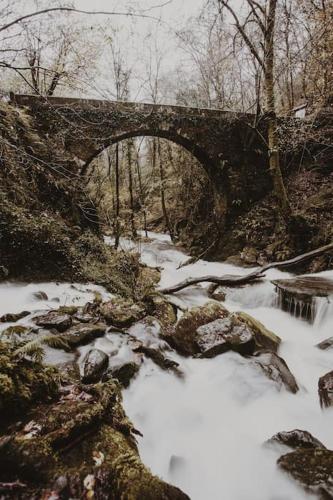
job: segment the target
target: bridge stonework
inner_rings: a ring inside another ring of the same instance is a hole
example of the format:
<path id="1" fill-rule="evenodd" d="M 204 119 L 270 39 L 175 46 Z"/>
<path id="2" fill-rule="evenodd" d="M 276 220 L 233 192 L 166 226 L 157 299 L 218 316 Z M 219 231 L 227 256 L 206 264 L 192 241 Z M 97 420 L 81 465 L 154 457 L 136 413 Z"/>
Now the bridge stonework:
<path id="1" fill-rule="evenodd" d="M 25 107 L 34 118 L 37 126 L 41 132 L 50 135 L 70 154 L 84 162 L 81 172 L 85 173 L 91 161 L 107 147 L 125 139 L 141 136 L 153 136 L 167 139 L 184 147 L 196 157 L 211 179 L 221 203 L 221 210 L 233 211 L 246 206 L 263 195 L 271 184 L 267 168 L 267 151 L 264 140 L 265 132 L 264 124 L 259 132 L 253 126 L 254 115 L 215 110 L 164 105 L 55 97 L 46 98 L 37 96 L 12 94 L 11 101 L 14 105 Z"/>

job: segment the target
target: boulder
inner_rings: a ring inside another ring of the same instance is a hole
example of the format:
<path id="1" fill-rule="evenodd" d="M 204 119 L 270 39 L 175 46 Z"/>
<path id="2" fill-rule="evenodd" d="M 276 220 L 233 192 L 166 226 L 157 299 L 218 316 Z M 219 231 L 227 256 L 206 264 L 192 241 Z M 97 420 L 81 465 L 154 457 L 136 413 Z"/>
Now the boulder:
<path id="1" fill-rule="evenodd" d="M 130 361 L 120 365 L 110 368 L 104 375 L 102 380 L 106 381 L 111 378 L 118 380 L 123 387 L 126 388 L 128 387 L 131 381 L 137 374 L 140 368 L 140 364 L 134 361 Z"/>
<path id="2" fill-rule="evenodd" d="M 23 311 L 19 313 L 8 313 L 0 317 L 0 322 L 16 322 L 21 319 L 29 315 L 31 313 L 28 311 Z"/>
<path id="3" fill-rule="evenodd" d="M 48 295 L 43 291 L 37 291 L 32 293 L 32 297 L 36 300 L 48 300 Z"/>
<path id="4" fill-rule="evenodd" d="M 284 386 L 289 392 L 296 393 L 299 389 L 298 385 L 293 375 L 290 371 L 285 361 L 275 353 L 270 351 L 265 351 L 260 353 L 254 357 L 254 362 L 264 373 L 267 377 L 273 381 L 278 385 L 280 389 Z"/>
<path id="5" fill-rule="evenodd" d="M 197 339 L 198 339 L 197 330 L 201 326 L 214 321 L 218 319 L 222 319 L 227 317 L 230 313 L 222 305 L 215 302 L 209 302 L 203 306 L 193 308 L 186 312 L 185 313 L 176 324 L 175 328 L 164 337 L 169 343 L 173 347 L 182 354 L 187 355 L 199 354 L 203 351 L 198 344 Z"/>
<path id="6" fill-rule="evenodd" d="M 284 455 L 279 458 L 278 463 L 279 467 L 285 471 L 290 475 L 309 492 L 314 494 L 323 499 L 333 499 L 333 451 L 319 448 L 315 448 L 305 449 L 303 448 Z"/>
<path id="7" fill-rule="evenodd" d="M 321 408 L 333 406 L 333 371 L 332 371 L 319 378 L 318 385 L 318 391 L 319 397 Z"/>
<path id="8" fill-rule="evenodd" d="M 318 348 L 324 350 L 329 349 L 333 347 L 333 336 L 322 341 L 315 346 L 318 347 Z"/>
<path id="9" fill-rule="evenodd" d="M 303 430 L 296 429 L 291 431 L 285 431 L 279 432 L 270 438 L 265 444 L 281 444 L 289 447 L 295 450 L 301 448 L 310 449 L 308 448 L 315 449 L 313 448 L 327 449 L 319 440 L 314 437 L 308 432 Z"/>
<path id="10" fill-rule="evenodd" d="M 86 355 L 84 359 L 83 374 L 82 381 L 85 383 L 92 383 L 97 382 L 101 379 L 103 374 L 106 370 L 109 362 L 109 358 L 106 353 L 98 349 L 94 348 L 89 351 Z"/>
<path id="11" fill-rule="evenodd" d="M 69 314 L 63 313 L 56 311 L 51 311 L 44 315 L 34 318 L 37 325 L 46 329 L 54 329 L 59 332 L 63 332 L 67 330 L 72 324 L 72 318 Z"/>
<path id="12" fill-rule="evenodd" d="M 158 295 L 149 295 L 145 300 L 150 315 L 153 316 L 166 328 L 176 323 L 177 321 L 177 311 L 176 307 L 165 299 L 165 297 Z"/>
<path id="13" fill-rule="evenodd" d="M 98 337 L 103 336 L 107 328 L 106 325 L 101 323 L 91 324 L 82 323 L 74 325 L 63 334 L 63 338 L 70 347 L 74 348 L 78 346 L 87 344 L 93 340 Z"/>
<path id="14" fill-rule="evenodd" d="M 196 329 L 196 341 L 200 351 L 200 357 L 213 357 L 229 350 L 233 350 L 243 355 L 249 355 L 253 354 L 255 347 L 255 343 L 253 335 L 247 326 L 239 321 L 233 316 L 228 317 L 223 319 L 219 319 L 201 326 Z"/>
<path id="15" fill-rule="evenodd" d="M 282 339 L 268 329 L 260 322 L 248 314 L 243 312 L 239 312 L 234 315 L 239 319 L 239 320 L 247 325 L 250 329 L 255 337 L 256 347 L 259 350 L 269 350 L 275 352 L 277 352 Z"/>
<path id="16" fill-rule="evenodd" d="M 119 327 L 127 327 L 131 326 L 134 322 L 138 321 L 143 318 L 145 314 L 145 310 L 143 306 L 136 304 L 131 301 L 123 299 L 113 299 L 100 305 L 100 314 L 104 317 L 108 324 Z"/>
<path id="17" fill-rule="evenodd" d="M 134 352 L 142 353 L 147 357 L 151 359 L 155 364 L 164 370 L 171 370 L 175 372 L 179 376 L 180 372 L 178 368 L 179 364 L 173 360 L 168 358 L 162 354 L 159 350 L 141 345 L 133 349 Z"/>

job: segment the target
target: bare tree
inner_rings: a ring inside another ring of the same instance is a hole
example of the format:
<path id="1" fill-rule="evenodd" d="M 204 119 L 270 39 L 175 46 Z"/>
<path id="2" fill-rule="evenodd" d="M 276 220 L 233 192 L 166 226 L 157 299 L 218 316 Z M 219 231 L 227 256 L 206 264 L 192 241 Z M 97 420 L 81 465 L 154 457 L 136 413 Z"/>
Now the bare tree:
<path id="1" fill-rule="evenodd" d="M 228 10 L 234 20 L 237 31 L 241 36 L 251 54 L 261 67 L 264 77 L 265 108 L 267 120 L 268 132 L 268 143 L 269 165 L 274 184 L 274 188 L 280 211 L 284 218 L 289 218 L 291 211 L 285 187 L 280 166 L 280 162 L 279 147 L 277 129 L 276 104 L 274 82 L 274 67 L 275 59 L 274 44 L 277 0 L 267 0 L 263 3 L 255 0 L 246 0 L 248 7 L 248 13 L 245 22 L 241 21 L 234 8 L 231 7 L 229 0 L 217 0 L 222 12 L 223 7 Z M 259 45 L 252 41 L 248 33 L 247 27 L 250 20 L 255 22 L 261 33 L 261 40 Z"/>

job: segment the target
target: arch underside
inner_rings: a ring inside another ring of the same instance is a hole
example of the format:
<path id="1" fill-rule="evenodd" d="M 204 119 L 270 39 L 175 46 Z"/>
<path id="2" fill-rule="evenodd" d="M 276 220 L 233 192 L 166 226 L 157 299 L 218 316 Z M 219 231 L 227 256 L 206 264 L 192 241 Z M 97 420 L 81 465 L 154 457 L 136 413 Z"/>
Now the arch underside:
<path id="1" fill-rule="evenodd" d="M 81 175 L 85 174 L 91 162 L 105 149 L 117 143 L 127 139 L 138 137 L 154 137 L 166 139 L 174 143 L 183 147 L 195 157 L 203 167 L 210 178 L 213 179 L 217 169 L 216 163 L 203 149 L 187 138 L 183 136 L 167 130 L 159 129 L 137 129 L 139 130 L 130 131 L 118 134 L 107 139 L 100 148 L 95 151 L 82 168 Z"/>

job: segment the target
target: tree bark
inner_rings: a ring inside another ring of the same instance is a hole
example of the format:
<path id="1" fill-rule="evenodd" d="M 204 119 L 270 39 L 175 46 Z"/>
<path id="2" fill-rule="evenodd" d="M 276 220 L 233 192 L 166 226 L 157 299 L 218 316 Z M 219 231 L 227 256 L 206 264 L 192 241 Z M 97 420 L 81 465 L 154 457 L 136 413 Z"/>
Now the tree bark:
<path id="1" fill-rule="evenodd" d="M 269 165 L 270 171 L 273 179 L 275 191 L 282 214 L 284 218 L 288 218 L 291 212 L 290 206 L 285 187 L 280 166 L 280 159 L 277 129 L 276 106 L 275 102 L 274 81 L 274 36 L 277 0 L 269 0 L 268 12 L 266 21 L 265 42 L 264 67 L 266 105 L 268 132 L 268 143 Z"/>
<path id="2" fill-rule="evenodd" d="M 120 200 L 119 177 L 119 145 L 117 142 L 115 152 L 115 177 L 116 191 L 115 216 L 114 227 L 115 241 L 114 245 L 116 249 L 117 249 L 119 245 L 120 233 L 119 212 L 120 214 Z"/>

